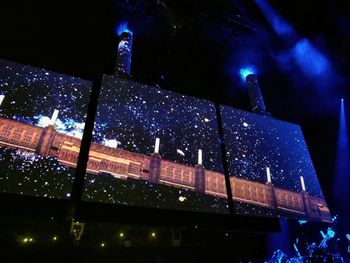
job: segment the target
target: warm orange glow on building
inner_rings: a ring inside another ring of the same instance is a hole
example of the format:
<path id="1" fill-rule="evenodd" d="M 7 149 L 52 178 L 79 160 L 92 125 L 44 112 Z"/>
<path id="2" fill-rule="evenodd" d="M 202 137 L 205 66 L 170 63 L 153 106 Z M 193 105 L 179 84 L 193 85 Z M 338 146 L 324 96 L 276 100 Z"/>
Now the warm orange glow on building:
<path id="1" fill-rule="evenodd" d="M 207 170 L 201 165 L 189 166 L 162 159 L 158 152 L 148 156 L 102 145 L 92 142 L 90 149 L 86 172 L 94 174 L 108 173 L 117 178 L 121 179 L 134 178 L 186 189 L 219 197 L 227 198 L 224 174 Z M 57 132 L 52 125 L 42 128 L 3 118 L 0 118 L 0 145 L 24 151 L 34 152 L 39 155 L 56 157 L 61 164 L 76 168 L 80 149 L 81 140 L 77 138 L 63 134 Z M 306 191 L 295 192 L 274 187 L 271 183 L 264 184 L 242 179 L 231 177 L 230 182 L 233 194 L 233 200 L 239 202 L 246 203 L 283 211 L 298 215 L 304 216 L 309 219 L 331 222 L 331 217 L 328 207 L 323 199 L 310 196 Z"/>

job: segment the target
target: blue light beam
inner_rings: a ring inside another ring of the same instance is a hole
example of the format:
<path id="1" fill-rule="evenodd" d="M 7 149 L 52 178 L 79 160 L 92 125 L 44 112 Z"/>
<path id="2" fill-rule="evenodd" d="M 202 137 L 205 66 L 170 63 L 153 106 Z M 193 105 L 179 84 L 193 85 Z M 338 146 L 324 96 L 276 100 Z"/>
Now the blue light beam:
<path id="1" fill-rule="evenodd" d="M 339 124 L 338 137 L 336 157 L 335 164 L 335 170 L 333 188 L 333 192 L 336 203 L 341 206 L 340 209 L 347 209 L 349 197 L 350 175 L 349 165 L 350 161 L 350 151 L 348 133 L 345 111 L 344 99 L 341 99 L 340 107 Z"/>
<path id="2" fill-rule="evenodd" d="M 256 0 L 255 2 L 263 13 L 266 19 L 269 23 L 270 25 L 279 36 L 294 36 L 296 33 L 292 26 L 280 15 L 278 13 L 266 0 Z"/>
<path id="3" fill-rule="evenodd" d="M 295 62 L 301 70 L 306 76 L 310 78 L 321 77 L 325 80 L 327 80 L 328 76 L 331 75 L 331 64 L 325 55 L 321 52 L 312 44 L 310 40 L 303 38 L 298 37 L 297 31 L 278 13 L 274 7 L 269 4 L 266 0 L 254 0 L 264 15 L 266 19 L 277 34 L 283 39 L 288 41 L 292 48 L 277 58 L 281 60 L 289 60 L 292 56 Z M 330 81 L 326 81 L 327 84 Z"/>
<path id="4" fill-rule="evenodd" d="M 315 48 L 309 40 L 305 39 L 300 39 L 296 44 L 293 50 L 294 57 L 297 64 L 303 72 L 307 75 L 311 75 L 311 77 L 323 76 L 329 72 L 331 67 L 329 62 L 327 58 L 319 51 Z"/>
<path id="5" fill-rule="evenodd" d="M 267 235 L 267 250 L 269 255 L 272 255 L 275 250 L 279 249 L 288 255 L 292 255 L 294 253 L 291 249 L 291 230 L 289 224 L 289 222 L 285 219 L 280 219 L 279 221 L 281 229 L 281 233 L 271 233 Z"/>

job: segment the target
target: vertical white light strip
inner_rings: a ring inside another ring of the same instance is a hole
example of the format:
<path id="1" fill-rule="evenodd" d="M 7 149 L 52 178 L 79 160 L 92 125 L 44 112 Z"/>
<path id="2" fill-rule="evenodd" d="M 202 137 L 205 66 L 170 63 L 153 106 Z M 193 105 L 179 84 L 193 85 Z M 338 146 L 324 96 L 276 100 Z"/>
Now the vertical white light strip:
<path id="1" fill-rule="evenodd" d="M 267 180 L 268 183 L 272 183 L 270 169 L 271 168 L 267 166 L 266 168 Z"/>
<path id="2" fill-rule="evenodd" d="M 5 95 L 0 95 L 0 106 L 1 106 L 3 101 L 5 97 Z"/>
<path id="3" fill-rule="evenodd" d="M 55 123 L 58 117 L 59 111 L 56 109 L 55 109 L 50 120 L 50 125 L 52 125 L 52 127 Z"/>
<path id="4" fill-rule="evenodd" d="M 198 165 L 202 165 L 202 151 L 200 148 L 198 151 Z"/>
<path id="5" fill-rule="evenodd" d="M 300 176 L 301 185 L 302 187 L 302 191 L 306 191 L 306 189 L 304 180 L 303 176 Z"/>
<path id="6" fill-rule="evenodd" d="M 160 142 L 160 138 L 156 138 L 154 150 L 154 153 L 159 153 Z"/>

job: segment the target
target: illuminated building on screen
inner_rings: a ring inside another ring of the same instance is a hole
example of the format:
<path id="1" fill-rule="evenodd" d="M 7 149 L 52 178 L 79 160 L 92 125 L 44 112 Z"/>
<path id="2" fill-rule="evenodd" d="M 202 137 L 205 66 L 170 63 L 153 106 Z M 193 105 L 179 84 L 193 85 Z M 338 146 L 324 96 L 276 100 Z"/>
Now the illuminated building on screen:
<path id="1" fill-rule="evenodd" d="M 87 173 L 98 175 L 105 173 L 109 174 L 116 178 L 126 180 L 130 178 L 186 189 L 213 196 L 227 198 L 224 174 L 204 169 L 206 164 L 202 164 L 202 150 L 198 149 L 198 163 L 195 167 L 164 160 L 160 156 L 159 141 L 157 137 L 155 145 L 154 153 L 149 156 L 95 143 L 91 144 L 87 166 Z M 302 188 L 301 193 L 275 187 L 271 182 L 270 168 L 266 168 L 267 180 L 266 184 L 251 181 L 230 176 L 230 181 L 234 201 L 242 203 L 251 204 L 292 214 L 309 219 L 331 222 L 331 215 L 324 199 L 309 195 L 305 186 L 303 178 L 301 177 Z M 81 140 L 75 137 L 57 132 L 54 125 L 58 112 L 54 112 L 49 125 L 43 128 L 0 117 L 0 146 L 35 153 L 42 156 L 56 157 L 61 164 L 71 167 L 76 167 L 80 150 Z"/>

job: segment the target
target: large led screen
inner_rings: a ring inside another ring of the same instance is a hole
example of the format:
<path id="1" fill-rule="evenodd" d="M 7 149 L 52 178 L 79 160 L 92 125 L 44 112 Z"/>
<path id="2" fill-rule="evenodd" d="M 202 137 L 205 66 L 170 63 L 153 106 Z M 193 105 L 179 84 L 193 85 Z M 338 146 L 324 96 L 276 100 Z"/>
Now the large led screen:
<path id="1" fill-rule="evenodd" d="M 87 110 L 92 83 L 78 78 L 52 72 L 47 70 L 19 64 L 0 59 L 0 192 L 7 193 L 41 196 L 49 198 L 69 198 L 71 191 Z M 67 149 L 74 149 L 68 153 Z"/>
<path id="2" fill-rule="evenodd" d="M 237 214 L 293 218 L 301 218 L 309 220 L 330 221 L 330 214 L 323 195 L 310 157 L 300 126 L 275 119 L 267 115 L 260 115 L 235 109 L 227 106 L 220 106 L 221 110 L 224 139 L 226 147 L 231 188 L 235 206 L 235 210 Z"/>
<path id="3" fill-rule="evenodd" d="M 87 168 L 83 199 L 88 201 L 112 203 L 122 205 L 182 210 L 213 213 L 228 213 L 226 186 L 223 172 L 222 159 L 219 140 L 215 105 L 207 101 L 191 97 L 126 80 L 122 80 L 112 76 L 104 76 L 100 95 Z"/>

